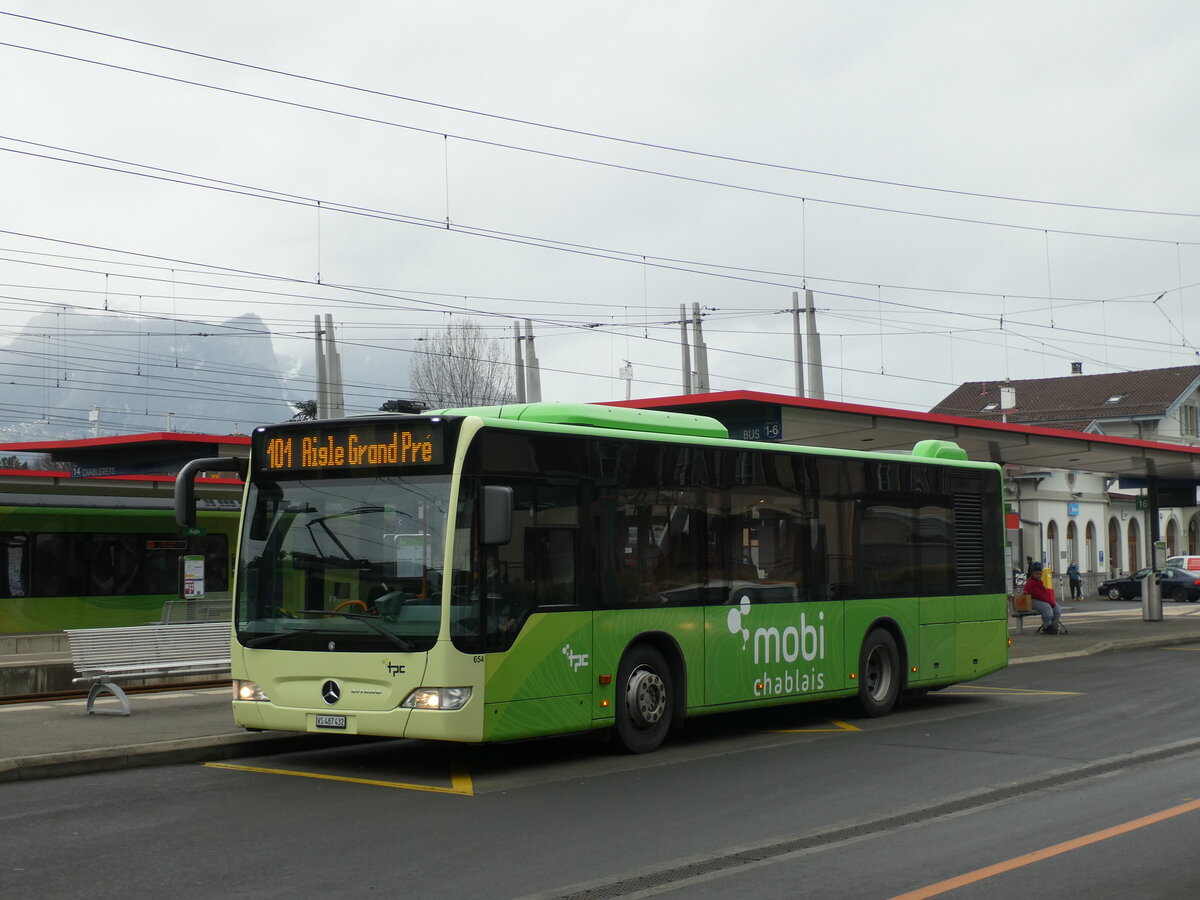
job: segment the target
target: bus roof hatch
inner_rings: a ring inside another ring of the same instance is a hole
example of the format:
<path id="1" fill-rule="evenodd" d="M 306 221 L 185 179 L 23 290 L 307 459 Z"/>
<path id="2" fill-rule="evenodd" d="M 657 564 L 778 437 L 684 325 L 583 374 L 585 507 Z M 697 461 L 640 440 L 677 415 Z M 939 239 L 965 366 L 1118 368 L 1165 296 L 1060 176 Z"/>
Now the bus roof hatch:
<path id="1" fill-rule="evenodd" d="M 914 445 L 912 455 L 932 459 L 957 460 L 967 460 L 967 452 L 952 441 L 935 439 L 921 441 Z"/>

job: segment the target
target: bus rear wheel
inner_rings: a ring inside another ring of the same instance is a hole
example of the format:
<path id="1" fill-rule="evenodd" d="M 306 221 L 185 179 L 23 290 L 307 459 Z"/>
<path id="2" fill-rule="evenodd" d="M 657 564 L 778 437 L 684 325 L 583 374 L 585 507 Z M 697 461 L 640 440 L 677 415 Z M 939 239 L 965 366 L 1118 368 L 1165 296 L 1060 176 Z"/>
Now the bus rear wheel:
<path id="1" fill-rule="evenodd" d="M 661 745 L 670 727 L 672 716 L 673 690 L 670 670 L 662 654 L 651 646 L 643 644 L 634 647 L 627 652 L 618 669 L 617 692 L 616 731 L 622 745 L 631 753 L 651 752 Z"/>
<path id="2" fill-rule="evenodd" d="M 861 647 L 858 675 L 859 681 L 857 703 L 863 713 L 871 717 L 885 716 L 892 710 L 900 693 L 902 682 L 899 652 L 894 638 L 887 630 L 875 629 L 868 634 Z"/>

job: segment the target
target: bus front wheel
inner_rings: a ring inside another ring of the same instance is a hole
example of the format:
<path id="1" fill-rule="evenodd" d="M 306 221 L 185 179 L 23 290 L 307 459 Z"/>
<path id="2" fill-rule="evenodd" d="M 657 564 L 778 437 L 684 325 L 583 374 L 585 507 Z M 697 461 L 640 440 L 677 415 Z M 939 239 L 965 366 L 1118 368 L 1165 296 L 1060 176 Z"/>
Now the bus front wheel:
<path id="1" fill-rule="evenodd" d="M 887 630 L 877 629 L 868 634 L 861 648 L 858 675 L 859 682 L 857 702 L 862 712 L 867 716 L 876 717 L 887 715 L 894 707 L 902 685 L 899 652 L 894 637 Z"/>
<path id="2" fill-rule="evenodd" d="M 670 670 L 662 654 L 651 646 L 643 644 L 634 647 L 627 652 L 618 669 L 616 730 L 621 743 L 629 752 L 642 753 L 653 751 L 662 743 L 670 727 L 672 715 L 672 682 Z"/>

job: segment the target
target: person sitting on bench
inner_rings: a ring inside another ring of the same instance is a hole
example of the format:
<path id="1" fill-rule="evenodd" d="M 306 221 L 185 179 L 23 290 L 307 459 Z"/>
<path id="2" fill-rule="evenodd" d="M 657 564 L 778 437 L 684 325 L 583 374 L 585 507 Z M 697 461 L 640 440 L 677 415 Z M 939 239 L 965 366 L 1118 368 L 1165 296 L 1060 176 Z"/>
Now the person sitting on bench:
<path id="1" fill-rule="evenodd" d="M 1032 562 L 1027 573 L 1024 589 L 1031 597 L 1034 610 L 1041 615 L 1043 623 L 1038 633 L 1049 634 L 1060 634 L 1063 630 L 1060 624 L 1061 609 L 1056 602 L 1053 589 L 1044 585 L 1042 581 L 1043 565 L 1039 562 Z"/>

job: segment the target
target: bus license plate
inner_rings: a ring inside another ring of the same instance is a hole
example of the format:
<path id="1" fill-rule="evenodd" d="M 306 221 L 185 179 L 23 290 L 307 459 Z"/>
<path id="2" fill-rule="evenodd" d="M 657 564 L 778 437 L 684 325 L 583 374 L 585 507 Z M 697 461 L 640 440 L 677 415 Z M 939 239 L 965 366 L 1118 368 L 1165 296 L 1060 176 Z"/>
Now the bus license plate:
<path id="1" fill-rule="evenodd" d="M 316 715 L 315 720 L 316 727 L 321 728 L 334 728 L 343 729 L 347 727 L 347 717 L 343 715 Z"/>

